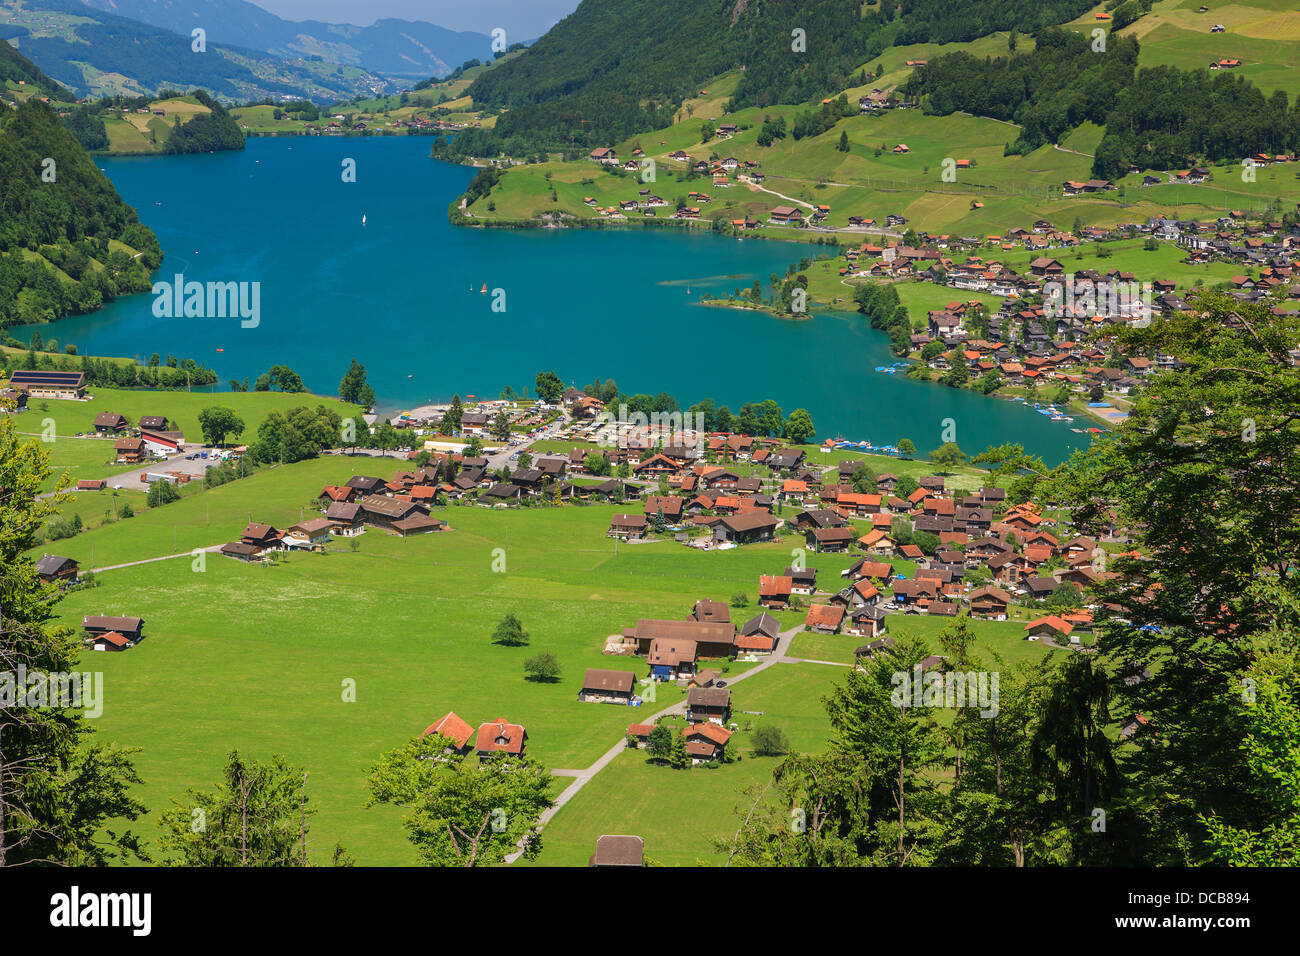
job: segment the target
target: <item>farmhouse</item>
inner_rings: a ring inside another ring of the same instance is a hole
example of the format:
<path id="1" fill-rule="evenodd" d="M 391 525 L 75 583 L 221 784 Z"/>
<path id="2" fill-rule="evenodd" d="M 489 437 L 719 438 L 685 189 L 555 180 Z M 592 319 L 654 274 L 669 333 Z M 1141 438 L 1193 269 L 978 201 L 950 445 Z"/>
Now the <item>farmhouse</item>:
<path id="1" fill-rule="evenodd" d="M 333 501 L 326 509 L 323 516 L 331 522 L 331 530 L 333 534 L 346 537 L 356 536 L 364 532 L 364 522 L 361 506 L 358 502 L 344 501 Z"/>
<path id="2" fill-rule="evenodd" d="M 616 514 L 611 517 L 611 523 L 606 536 L 627 540 L 644 538 L 647 530 L 647 519 L 645 515 Z"/>
<path id="3" fill-rule="evenodd" d="M 243 543 L 255 547 L 259 551 L 271 549 L 279 549 L 284 546 L 283 534 L 270 525 L 258 523 L 251 523 L 246 526 L 241 537 Z"/>
<path id="4" fill-rule="evenodd" d="M 796 207 L 785 205 L 781 205 L 774 208 L 771 212 L 770 217 L 773 222 L 791 224 L 801 224 L 803 221 L 803 212 Z"/>
<path id="5" fill-rule="evenodd" d="M 844 607 L 814 604 L 809 607 L 805 622 L 805 628 L 816 633 L 831 634 L 838 633 L 842 625 L 844 617 Z"/>
<path id="6" fill-rule="evenodd" d="M 715 528 L 715 538 L 717 542 L 740 544 L 771 540 L 781 520 L 768 513 L 760 511 L 751 511 L 742 514 L 722 517 Z"/>
<path id="7" fill-rule="evenodd" d="M 370 494 L 362 498 L 360 502 L 362 518 L 365 524 L 395 530 L 394 524 L 423 512 L 418 503 L 379 495 Z"/>
<path id="8" fill-rule="evenodd" d="M 139 641 L 142 635 L 143 620 L 139 618 L 127 617 L 99 616 L 85 616 L 81 625 L 91 641 L 108 634 L 115 634 L 132 643 Z"/>
<path id="9" fill-rule="evenodd" d="M 629 704 L 633 697 L 635 682 L 635 674 L 630 671 L 623 671 L 588 668 L 585 673 L 582 686 L 578 695 L 579 702 L 601 702 Z"/>
<path id="10" fill-rule="evenodd" d="M 480 759 L 499 753 L 522 757 L 526 751 L 527 734 L 524 726 L 512 724 L 504 718 L 481 724 L 477 732 L 475 750 Z"/>
<path id="11" fill-rule="evenodd" d="M 70 558 L 46 554 L 36 561 L 36 569 L 38 577 L 46 583 L 68 583 L 76 580 L 79 572 L 78 562 Z"/>
<path id="12" fill-rule="evenodd" d="M 116 462 L 121 463 L 138 463 L 143 461 L 145 456 L 145 442 L 140 438 L 120 438 L 115 443 Z"/>
<path id="13" fill-rule="evenodd" d="M 688 692 L 686 717 L 689 722 L 709 721 L 719 724 L 725 724 L 731 715 L 730 692 L 729 688 L 707 687 L 691 687 Z"/>
<path id="14" fill-rule="evenodd" d="M 759 604 L 765 607 L 780 608 L 788 607 L 793 587 L 793 580 L 790 576 L 760 575 L 759 592 Z"/>
<path id="15" fill-rule="evenodd" d="M 475 731 L 473 727 L 454 713 L 454 710 L 449 712 L 427 727 L 421 735 L 422 739 L 431 735 L 439 735 L 451 741 L 451 746 L 447 749 L 453 752 L 462 754 L 468 752 L 470 739 L 475 737 Z"/>
<path id="16" fill-rule="evenodd" d="M 731 731 L 711 721 L 706 721 L 690 727 L 685 733 L 686 750 L 693 764 L 711 762 L 722 758 L 727 743 L 733 735 Z"/>
<path id="17" fill-rule="evenodd" d="M 94 420 L 93 426 L 97 432 L 102 434 L 117 433 L 122 431 L 129 427 L 129 421 L 121 414 L 109 412 L 100 412 Z"/>
<path id="18" fill-rule="evenodd" d="M 736 646 L 739 651 L 754 652 L 770 652 L 774 649 L 779 638 L 780 624 L 774 617 L 764 611 L 742 625 L 736 639 Z"/>

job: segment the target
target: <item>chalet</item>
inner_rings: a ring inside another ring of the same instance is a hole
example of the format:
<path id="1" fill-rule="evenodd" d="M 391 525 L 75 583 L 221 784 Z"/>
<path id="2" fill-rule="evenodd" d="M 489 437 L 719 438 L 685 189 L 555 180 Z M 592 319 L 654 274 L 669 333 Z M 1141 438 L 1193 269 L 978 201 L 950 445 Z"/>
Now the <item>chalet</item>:
<path id="1" fill-rule="evenodd" d="M 787 566 L 783 574 L 791 578 L 791 593 L 810 596 L 816 591 L 816 568 L 798 568 Z"/>
<path id="2" fill-rule="evenodd" d="M 1006 620 L 1008 609 L 1012 599 L 1006 591 L 991 585 L 982 587 L 970 593 L 966 599 L 970 606 L 972 615 L 1000 620 Z"/>
<path id="3" fill-rule="evenodd" d="M 743 544 L 773 539 L 776 529 L 781 523 L 781 519 L 762 511 L 751 511 L 736 515 L 726 516 L 720 519 L 714 529 L 715 539 L 719 544 Z"/>
<path id="4" fill-rule="evenodd" d="M 655 519 L 661 511 L 668 524 L 678 524 L 682 518 L 685 502 L 683 498 L 676 496 L 659 496 L 651 495 L 646 498 L 643 508 L 643 514 L 649 519 Z"/>
<path id="5" fill-rule="evenodd" d="M 377 477 L 354 475 L 348 481 L 345 487 L 352 489 L 360 496 L 371 495 L 381 495 L 386 493 L 387 486 L 383 479 Z"/>
<path id="6" fill-rule="evenodd" d="M 46 554 L 36 561 L 36 571 L 39 578 L 46 583 L 58 583 L 63 584 L 75 581 L 79 573 L 79 563 L 71 558 Z"/>
<path id="7" fill-rule="evenodd" d="M 46 398 L 68 400 L 82 400 L 85 396 L 85 377 L 83 372 L 60 371 L 16 370 L 10 376 L 9 386 L 19 391 L 25 391 L 30 398 Z"/>
<path id="8" fill-rule="evenodd" d="M 802 531 L 809 531 L 818 528 L 841 528 L 847 524 L 846 520 L 836 512 L 828 509 L 813 509 L 801 512 L 795 517 L 795 529 Z"/>
<path id="9" fill-rule="evenodd" d="M 876 637 L 884 630 L 887 613 L 883 607 L 863 605 L 849 610 L 847 615 L 849 624 L 845 627 L 847 633 L 856 636 Z"/>
<path id="10" fill-rule="evenodd" d="M 691 687 L 688 692 L 686 717 L 689 722 L 712 722 L 720 725 L 725 724 L 731 715 L 730 690 L 726 688 L 710 687 Z"/>
<path id="11" fill-rule="evenodd" d="M 830 634 L 839 633 L 844 617 L 844 608 L 837 606 L 812 604 L 808 610 L 805 621 L 806 629 L 817 633 Z"/>
<path id="12" fill-rule="evenodd" d="M 829 528 L 812 528 L 805 533 L 806 545 L 818 552 L 845 552 L 856 536 L 856 532 L 853 528 L 846 526 Z"/>
<path id="13" fill-rule="evenodd" d="M 632 671 L 622 671 L 587 668 L 578 697 L 581 702 L 601 702 L 629 704 L 634 697 L 635 675 Z"/>
<path id="14" fill-rule="evenodd" d="M 780 205 L 772 209 L 770 216 L 771 220 L 776 223 L 795 224 L 802 224 L 803 220 L 803 212 L 799 208 L 786 205 Z"/>
<path id="15" fill-rule="evenodd" d="M 616 514 L 612 516 L 610 526 L 607 532 L 607 537 L 620 538 L 624 540 L 639 540 L 645 536 L 648 522 L 645 515 L 623 514 Z"/>
<path id="16" fill-rule="evenodd" d="M 602 835 L 597 839 L 595 853 L 589 858 L 588 867 L 645 867 L 644 854 L 644 841 L 642 837 L 626 835 Z"/>
<path id="17" fill-rule="evenodd" d="M 163 431 L 167 430 L 168 420 L 165 416 L 142 416 L 139 420 L 138 427 L 142 430 L 159 431 Z"/>
<path id="18" fill-rule="evenodd" d="M 694 671 L 698 653 L 697 641 L 684 638 L 667 637 L 652 639 L 647 659 L 651 669 L 650 674 L 652 679 L 660 681 L 672 680 L 682 677 L 689 677 Z"/>
<path id="19" fill-rule="evenodd" d="M 790 576 L 760 575 L 759 592 L 759 604 L 764 607 L 775 608 L 786 608 L 789 604 L 794 582 Z"/>
<path id="20" fill-rule="evenodd" d="M 257 549 L 259 553 L 265 550 L 276 550 L 284 547 L 282 532 L 267 524 L 252 522 L 247 525 L 241 536 L 241 542 Z"/>
<path id="21" fill-rule="evenodd" d="M 736 639 L 737 650 L 752 652 L 769 652 L 775 649 L 780 633 L 780 623 L 765 610 L 742 625 Z"/>
<path id="22" fill-rule="evenodd" d="M 690 727 L 685 733 L 686 750 L 693 764 L 712 762 L 722 758 L 727 743 L 732 736 L 732 732 L 715 723 L 707 721 Z"/>
<path id="23" fill-rule="evenodd" d="M 526 750 L 527 734 L 524 726 L 511 724 L 503 717 L 481 725 L 477 732 L 475 750 L 480 759 L 499 753 L 505 753 L 512 756 L 524 757 Z"/>
<path id="24" fill-rule="evenodd" d="M 360 504 L 356 502 L 340 501 L 330 503 L 324 513 L 324 517 L 331 522 L 331 532 L 336 535 L 348 537 L 355 536 L 364 532 L 364 517 Z"/>
<path id="25" fill-rule="evenodd" d="M 604 164 L 612 164 L 617 162 L 617 155 L 615 149 L 611 147 L 600 147 L 592 150 L 589 154 L 589 160 Z"/>
<path id="26" fill-rule="evenodd" d="M 106 487 L 106 481 L 103 479 L 78 479 L 76 486 L 76 491 L 103 491 Z"/>
<path id="27" fill-rule="evenodd" d="M 129 427 L 129 420 L 121 414 L 109 412 L 100 412 L 94 420 L 93 426 L 97 432 L 103 434 L 118 433 Z"/>

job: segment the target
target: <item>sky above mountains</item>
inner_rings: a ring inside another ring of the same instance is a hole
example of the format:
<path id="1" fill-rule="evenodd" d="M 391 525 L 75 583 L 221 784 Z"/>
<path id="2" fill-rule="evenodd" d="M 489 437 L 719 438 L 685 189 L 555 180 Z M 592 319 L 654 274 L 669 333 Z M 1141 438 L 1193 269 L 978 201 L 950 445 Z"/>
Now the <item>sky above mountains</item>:
<path id="1" fill-rule="evenodd" d="M 399 18 L 409 20 L 422 20 L 455 30 L 471 30 L 487 34 L 497 27 L 505 29 L 509 42 L 540 37 L 555 23 L 578 7 L 578 0 L 475 0 L 471 4 L 461 0 L 370 0 L 360 5 L 354 0 L 254 0 L 259 6 L 286 19 L 299 21 L 309 19 L 366 26 L 381 18 Z"/>

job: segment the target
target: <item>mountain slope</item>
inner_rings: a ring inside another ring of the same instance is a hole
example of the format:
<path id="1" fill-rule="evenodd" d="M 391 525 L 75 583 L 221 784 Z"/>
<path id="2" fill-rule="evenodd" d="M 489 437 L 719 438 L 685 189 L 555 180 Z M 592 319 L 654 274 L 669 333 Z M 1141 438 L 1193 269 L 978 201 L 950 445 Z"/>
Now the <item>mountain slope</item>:
<path id="1" fill-rule="evenodd" d="M 365 27 L 316 21 L 290 22 L 245 0 L 84 0 L 85 5 L 188 36 L 193 28 L 202 26 L 211 42 L 237 44 L 285 57 L 317 56 L 391 77 L 413 77 L 442 76 L 467 59 L 490 56 L 491 39 L 483 33 L 453 31 L 422 21 L 383 19 Z"/>
<path id="2" fill-rule="evenodd" d="M 396 87 L 391 81 L 353 66 L 335 64 L 315 58 L 285 59 L 254 50 L 209 41 L 204 52 L 195 52 L 190 37 L 88 7 L 77 0 L 0 0 L 0 24 L 27 30 L 11 41 L 25 56 L 58 81 L 82 95 L 149 95 L 165 88 L 204 88 L 225 99 L 308 98 L 321 102 L 386 92 Z"/>
<path id="3" fill-rule="evenodd" d="M 617 140 L 630 133 L 664 126 L 686 97 L 694 96 L 705 80 L 733 69 L 744 70 L 730 108 L 811 101 L 846 88 L 855 69 L 895 43 L 968 40 L 1002 29 L 1026 30 L 1071 19 L 1094 5 L 1092 0 L 881 0 L 870 6 L 854 0 L 608 0 L 583 0 L 578 9 L 511 63 L 478 79 L 468 91 L 478 106 L 511 108 L 491 133 L 464 138 L 464 149 L 490 153 L 494 147 L 593 146 Z"/>

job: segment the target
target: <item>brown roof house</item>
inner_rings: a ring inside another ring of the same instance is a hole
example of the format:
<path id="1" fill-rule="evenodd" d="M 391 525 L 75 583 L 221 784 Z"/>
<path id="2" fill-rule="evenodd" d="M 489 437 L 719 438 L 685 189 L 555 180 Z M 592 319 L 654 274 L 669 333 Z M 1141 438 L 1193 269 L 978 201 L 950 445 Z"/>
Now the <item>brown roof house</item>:
<path id="1" fill-rule="evenodd" d="M 623 671 L 588 668 L 585 673 L 583 683 L 578 696 L 579 701 L 629 704 L 634 696 L 635 674 L 630 671 Z"/>
<path id="2" fill-rule="evenodd" d="M 730 689 L 726 688 L 710 687 L 693 687 L 688 690 L 686 720 L 693 722 L 710 721 L 719 724 L 725 724 L 731 715 Z"/>

